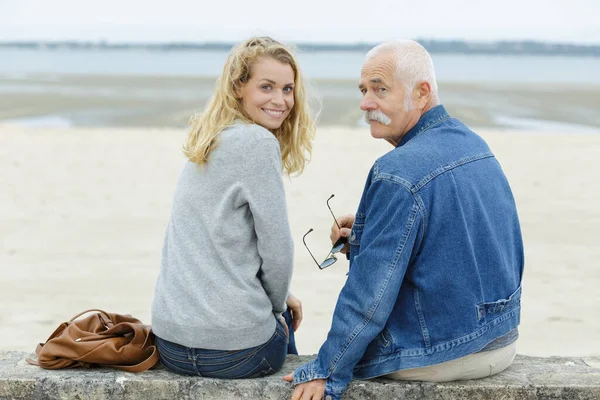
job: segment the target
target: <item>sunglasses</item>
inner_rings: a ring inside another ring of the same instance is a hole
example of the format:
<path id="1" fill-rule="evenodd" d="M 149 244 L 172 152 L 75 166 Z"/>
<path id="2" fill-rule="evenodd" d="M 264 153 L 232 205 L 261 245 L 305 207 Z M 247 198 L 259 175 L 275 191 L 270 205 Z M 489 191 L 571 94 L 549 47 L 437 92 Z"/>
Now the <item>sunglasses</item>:
<path id="1" fill-rule="evenodd" d="M 336 254 L 340 252 L 346 246 L 348 242 L 348 238 L 344 237 L 340 237 L 334 244 L 324 261 L 320 263 L 318 262 L 310 250 L 305 240 L 306 236 L 313 231 L 312 227 L 302 238 L 304 244 L 307 250 L 317 265 L 321 270 L 326 268 L 334 264 L 337 260 Z M 333 212 L 329 205 L 329 201 L 336 195 L 332 194 L 328 199 L 326 203 L 329 210 L 339 230 L 341 229 Z"/>

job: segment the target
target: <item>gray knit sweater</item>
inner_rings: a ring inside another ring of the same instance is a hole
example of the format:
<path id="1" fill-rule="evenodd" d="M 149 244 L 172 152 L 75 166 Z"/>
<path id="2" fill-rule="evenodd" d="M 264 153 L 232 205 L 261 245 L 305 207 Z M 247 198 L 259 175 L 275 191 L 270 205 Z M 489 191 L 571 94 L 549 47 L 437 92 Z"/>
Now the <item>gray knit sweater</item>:
<path id="1" fill-rule="evenodd" d="M 152 309 L 152 327 L 155 334 L 164 339 L 189 347 L 222 350 L 237 350 L 260 345 L 269 340 L 275 330 L 275 317 L 284 311 L 292 273 L 293 261 L 293 246 L 286 208 L 285 194 L 281 175 L 282 167 L 279 143 L 271 132 L 260 126 L 236 123 L 219 134 L 217 147 L 212 151 L 204 168 L 189 162 L 185 165 L 176 187 L 171 216 L 165 234 L 160 273 L 156 285 Z"/>

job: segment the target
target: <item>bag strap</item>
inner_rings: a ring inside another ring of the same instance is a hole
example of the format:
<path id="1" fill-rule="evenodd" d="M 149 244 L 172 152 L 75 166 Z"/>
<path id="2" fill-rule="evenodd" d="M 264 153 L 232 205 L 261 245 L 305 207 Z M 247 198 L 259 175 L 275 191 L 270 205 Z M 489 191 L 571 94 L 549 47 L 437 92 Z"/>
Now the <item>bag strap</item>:
<path id="1" fill-rule="evenodd" d="M 104 365 L 102 366 L 118 369 L 123 371 L 136 373 L 139 372 L 143 372 L 151 368 L 157 364 L 159 360 L 159 355 L 156 346 L 151 346 L 147 348 L 152 350 L 152 354 L 145 360 L 138 364 L 134 365 Z"/>
<path id="2" fill-rule="evenodd" d="M 25 359 L 26 362 L 31 365 L 39 366 L 39 365 L 38 361 L 28 357 L 28 358 Z M 39 352 L 41 348 L 41 344 L 38 344 L 37 348 L 36 349 L 36 354 L 39 355 Z"/>
<path id="3" fill-rule="evenodd" d="M 98 309 L 88 309 L 78 314 L 69 320 L 69 323 L 72 322 L 81 316 L 89 312 L 93 312 L 94 311 L 98 312 L 102 315 L 103 314 L 109 322 L 110 320 L 111 322 L 109 315 L 104 310 Z"/>

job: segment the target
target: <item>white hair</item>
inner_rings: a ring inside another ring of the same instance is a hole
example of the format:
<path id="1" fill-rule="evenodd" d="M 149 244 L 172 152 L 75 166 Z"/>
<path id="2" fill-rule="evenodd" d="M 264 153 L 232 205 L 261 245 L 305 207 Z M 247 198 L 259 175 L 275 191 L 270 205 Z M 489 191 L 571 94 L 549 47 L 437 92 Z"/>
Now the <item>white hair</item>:
<path id="1" fill-rule="evenodd" d="M 431 98 L 434 106 L 439 104 L 438 89 L 433 62 L 430 55 L 424 47 L 415 41 L 409 40 L 395 40 L 380 44 L 369 51 L 366 56 L 366 61 L 383 53 L 390 53 L 396 58 L 397 78 L 403 82 L 405 89 L 405 110 L 408 111 L 412 109 L 412 93 L 416 85 L 421 82 L 425 82 L 429 83 L 431 90 Z"/>

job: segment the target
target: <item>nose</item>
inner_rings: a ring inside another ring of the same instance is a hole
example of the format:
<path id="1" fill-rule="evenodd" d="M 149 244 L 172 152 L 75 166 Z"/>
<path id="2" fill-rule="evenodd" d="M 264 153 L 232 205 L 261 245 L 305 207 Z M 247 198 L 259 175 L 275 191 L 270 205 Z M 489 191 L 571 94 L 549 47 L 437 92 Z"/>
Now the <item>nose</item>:
<path id="1" fill-rule="evenodd" d="M 283 92 L 281 91 L 274 91 L 273 93 L 272 100 L 271 98 L 272 103 L 278 106 L 282 106 L 286 103 L 284 101 Z"/>
<path id="2" fill-rule="evenodd" d="M 367 111 L 374 110 L 377 108 L 377 104 L 368 96 L 364 96 L 360 104 L 360 109 L 363 111 Z"/>

